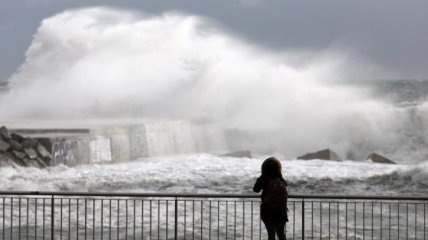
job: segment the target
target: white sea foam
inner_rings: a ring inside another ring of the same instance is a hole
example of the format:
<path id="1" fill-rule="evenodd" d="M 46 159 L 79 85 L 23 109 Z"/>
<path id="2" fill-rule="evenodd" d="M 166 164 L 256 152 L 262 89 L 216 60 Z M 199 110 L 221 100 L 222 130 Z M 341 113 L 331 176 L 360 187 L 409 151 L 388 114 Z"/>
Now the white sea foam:
<path id="1" fill-rule="evenodd" d="M 75 167 L 60 166 L 46 169 L 22 168 L 0 168 L 1 190 L 78 191 L 160 192 L 177 193 L 251 193 L 255 180 L 260 174 L 260 167 L 263 159 L 257 159 L 217 157 L 212 155 L 201 154 L 172 157 L 142 159 L 137 161 L 110 165 L 83 165 Z M 417 166 L 376 164 L 367 162 L 332 162 L 317 160 L 309 161 L 283 160 L 283 175 L 288 182 L 291 193 L 300 193 L 319 194 L 323 193 L 338 194 L 399 194 L 403 193 L 420 195 L 427 194 L 426 187 L 426 177 L 428 173 L 426 169 L 426 164 L 421 164 Z"/>
<path id="2" fill-rule="evenodd" d="M 306 152 L 331 147 L 343 156 L 354 156 L 361 159 L 372 150 L 387 154 L 398 162 L 415 162 L 427 160 L 428 152 L 420 148 L 427 142 L 427 108 L 403 109 L 370 98 L 367 92 L 353 87 L 347 87 L 337 83 L 360 70 L 343 54 L 333 51 L 307 53 L 287 52 L 274 52 L 260 48 L 216 27 L 203 17 L 177 13 L 170 13 L 154 16 L 116 9 L 97 7 L 66 11 L 42 21 L 26 54 L 26 60 L 10 81 L 11 91 L 0 99 L 1 121 L 13 122 L 19 119 L 61 121 L 72 119 L 163 118 L 179 118 L 208 121 L 218 124 L 226 129 L 246 133 L 244 139 L 231 134 L 231 139 L 237 147 L 263 152 L 274 151 L 281 152 L 290 158 Z"/>

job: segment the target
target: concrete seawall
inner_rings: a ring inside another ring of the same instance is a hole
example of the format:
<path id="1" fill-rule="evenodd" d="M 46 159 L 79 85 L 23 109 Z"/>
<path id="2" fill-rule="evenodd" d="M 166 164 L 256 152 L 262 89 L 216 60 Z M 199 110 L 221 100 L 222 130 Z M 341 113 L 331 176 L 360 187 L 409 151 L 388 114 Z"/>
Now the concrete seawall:
<path id="1" fill-rule="evenodd" d="M 129 161 L 135 159 L 147 157 L 204 152 L 210 152 L 222 150 L 226 150 L 223 132 L 214 126 L 205 124 L 196 124 L 188 121 L 180 120 L 175 121 L 156 121 L 137 124 L 132 124 L 116 126 L 113 125 L 87 128 L 57 128 L 53 129 L 43 128 L 19 128 L 11 129 L 10 131 L 29 137 L 36 139 L 45 146 L 47 150 L 51 153 L 52 157 L 49 165 L 54 166 L 62 164 L 69 166 L 74 166 L 80 164 L 98 164 Z"/>

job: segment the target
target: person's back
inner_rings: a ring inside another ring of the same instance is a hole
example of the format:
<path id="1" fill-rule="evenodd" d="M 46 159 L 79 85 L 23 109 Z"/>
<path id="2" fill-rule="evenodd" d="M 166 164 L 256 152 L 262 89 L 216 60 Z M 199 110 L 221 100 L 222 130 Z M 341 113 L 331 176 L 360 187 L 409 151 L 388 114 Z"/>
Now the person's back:
<path id="1" fill-rule="evenodd" d="M 269 240 L 274 240 L 276 231 L 280 240 L 285 239 L 284 227 L 286 222 L 288 222 L 287 211 L 287 198 L 288 194 L 286 186 L 287 185 L 281 174 L 281 164 L 276 158 L 272 157 L 267 159 L 266 159 L 262 165 L 262 175 L 257 180 L 252 191 L 259 192 L 262 190 L 261 199 L 262 197 L 261 212 L 261 217 L 268 231 Z"/>

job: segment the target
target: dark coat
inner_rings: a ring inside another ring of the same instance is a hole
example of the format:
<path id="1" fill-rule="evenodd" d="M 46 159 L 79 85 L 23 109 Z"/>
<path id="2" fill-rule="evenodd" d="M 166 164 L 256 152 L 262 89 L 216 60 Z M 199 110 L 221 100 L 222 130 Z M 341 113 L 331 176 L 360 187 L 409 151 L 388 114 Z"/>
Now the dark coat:
<path id="1" fill-rule="evenodd" d="M 281 209 L 280 211 L 270 212 L 266 208 L 264 204 L 265 200 L 265 194 L 263 190 L 265 189 L 267 184 L 270 179 L 275 178 L 280 178 L 281 181 L 287 186 L 286 182 L 283 178 L 281 174 L 277 175 L 279 176 L 269 177 L 263 176 L 263 175 L 258 178 L 253 188 L 253 191 L 258 193 L 258 192 L 262 191 L 261 196 L 262 203 L 261 206 L 261 217 L 264 222 L 283 222 L 281 221 L 288 222 L 287 209 Z"/>

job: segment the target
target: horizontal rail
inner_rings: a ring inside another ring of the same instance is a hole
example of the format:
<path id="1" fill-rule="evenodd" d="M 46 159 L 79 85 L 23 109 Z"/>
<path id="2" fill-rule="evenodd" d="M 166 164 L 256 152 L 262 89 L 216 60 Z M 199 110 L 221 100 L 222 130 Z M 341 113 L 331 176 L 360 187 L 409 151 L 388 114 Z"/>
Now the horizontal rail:
<path id="1" fill-rule="evenodd" d="M 118 192 L 67 192 L 45 191 L 0 191 L 0 195 L 25 195 L 56 196 L 81 196 L 104 197 L 154 197 L 177 198 L 243 198 L 245 199 L 260 198 L 260 195 L 256 194 L 215 194 L 217 193 L 209 194 L 193 194 L 185 193 L 181 194 L 173 193 L 140 193 Z M 294 194 L 287 196 L 292 199 L 330 199 L 375 200 L 409 200 L 426 201 L 428 200 L 428 196 L 387 196 L 365 195 L 316 195 Z"/>

